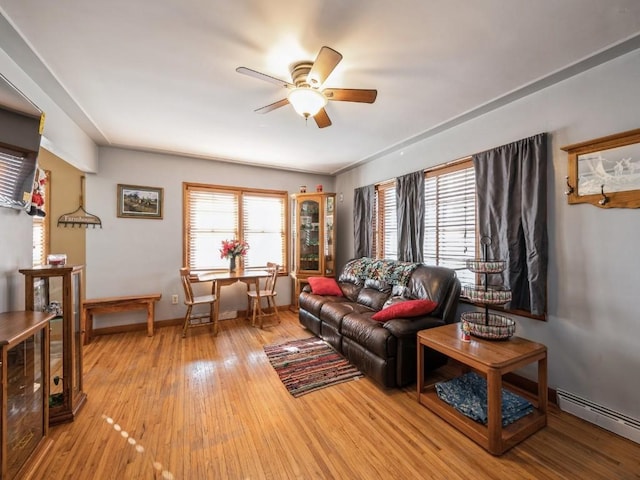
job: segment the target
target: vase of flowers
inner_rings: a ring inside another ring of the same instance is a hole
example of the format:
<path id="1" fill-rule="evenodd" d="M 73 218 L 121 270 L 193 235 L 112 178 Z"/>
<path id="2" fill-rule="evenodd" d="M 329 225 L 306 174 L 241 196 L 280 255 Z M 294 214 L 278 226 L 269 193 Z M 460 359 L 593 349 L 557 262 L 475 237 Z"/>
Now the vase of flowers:
<path id="1" fill-rule="evenodd" d="M 223 240 L 222 245 L 220 249 L 221 258 L 225 258 L 230 260 L 230 264 L 229 269 L 231 272 L 235 272 L 237 267 L 237 257 L 246 255 L 250 245 L 247 242 L 234 239 L 231 240 Z"/>

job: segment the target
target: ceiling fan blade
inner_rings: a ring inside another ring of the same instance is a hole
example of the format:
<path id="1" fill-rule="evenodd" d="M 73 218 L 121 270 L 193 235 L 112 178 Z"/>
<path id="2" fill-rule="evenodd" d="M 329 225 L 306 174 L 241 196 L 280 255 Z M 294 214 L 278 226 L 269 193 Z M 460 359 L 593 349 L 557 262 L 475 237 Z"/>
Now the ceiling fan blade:
<path id="1" fill-rule="evenodd" d="M 317 124 L 319 128 L 324 128 L 329 126 L 333 124 L 332 123 L 325 109 L 323 108 L 313 117 Z"/>
<path id="2" fill-rule="evenodd" d="M 337 101 L 359 102 L 364 103 L 374 103 L 377 96 L 377 90 L 355 89 L 330 88 L 324 89 L 322 93 L 325 95 L 328 100 Z"/>
<path id="3" fill-rule="evenodd" d="M 265 74 L 245 67 L 237 67 L 236 72 L 269 82 L 285 88 L 294 88 L 294 85 L 290 83 L 285 81 Z"/>
<path id="4" fill-rule="evenodd" d="M 328 77 L 342 59 L 343 57 L 340 53 L 328 47 L 323 46 L 320 51 L 312 67 L 307 76 L 307 81 L 310 86 L 317 88 L 325 82 Z"/>
<path id="5" fill-rule="evenodd" d="M 264 114 L 269 112 L 286 105 L 290 103 L 289 102 L 287 98 L 283 99 L 255 110 L 256 113 Z"/>

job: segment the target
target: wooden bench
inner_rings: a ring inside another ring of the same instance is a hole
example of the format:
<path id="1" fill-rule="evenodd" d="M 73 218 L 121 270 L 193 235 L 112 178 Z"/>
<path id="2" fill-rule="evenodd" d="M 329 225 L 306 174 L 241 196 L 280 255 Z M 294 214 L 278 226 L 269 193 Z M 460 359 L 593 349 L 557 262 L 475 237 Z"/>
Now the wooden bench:
<path id="1" fill-rule="evenodd" d="M 93 315 L 97 313 L 110 313 L 135 310 L 140 309 L 146 309 L 147 313 L 147 330 L 148 336 L 153 336 L 154 322 L 154 306 L 156 301 L 160 300 L 162 294 L 156 293 L 157 294 L 138 295 L 89 299 L 82 301 L 82 315 L 81 319 L 84 345 L 89 344 L 93 336 Z"/>

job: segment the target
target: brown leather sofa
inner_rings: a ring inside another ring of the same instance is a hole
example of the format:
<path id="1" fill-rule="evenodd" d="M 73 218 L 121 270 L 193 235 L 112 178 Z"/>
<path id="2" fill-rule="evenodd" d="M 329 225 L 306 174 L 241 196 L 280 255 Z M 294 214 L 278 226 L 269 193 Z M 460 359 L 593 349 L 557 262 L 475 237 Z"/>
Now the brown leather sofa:
<path id="1" fill-rule="evenodd" d="M 416 382 L 417 344 L 416 335 L 418 331 L 458 321 L 456 313 L 461 287 L 454 270 L 442 267 L 363 258 L 348 261 L 337 279 L 344 296 L 313 294 L 310 285 L 305 286 L 299 297 L 299 320 L 302 325 L 319 337 L 325 340 L 365 374 L 384 387 L 402 387 Z M 395 318 L 381 322 L 370 318 L 378 311 L 388 306 L 409 299 L 427 299 L 437 302 L 437 308 L 427 315 L 410 318 Z M 426 351 L 425 367 L 430 368 L 443 364 L 446 359 L 436 352 Z M 403 270 L 404 278 L 398 274 L 397 268 L 410 266 L 409 270 Z"/>

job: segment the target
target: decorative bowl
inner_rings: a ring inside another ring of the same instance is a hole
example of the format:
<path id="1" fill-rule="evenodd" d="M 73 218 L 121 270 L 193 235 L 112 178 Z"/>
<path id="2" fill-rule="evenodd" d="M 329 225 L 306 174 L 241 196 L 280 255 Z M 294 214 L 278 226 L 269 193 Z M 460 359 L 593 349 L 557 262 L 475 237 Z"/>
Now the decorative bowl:
<path id="1" fill-rule="evenodd" d="M 461 316 L 461 321 L 468 323 L 471 335 L 490 340 L 504 340 L 509 338 L 515 334 L 515 321 L 503 316 L 495 314 L 486 314 L 482 312 L 463 312 Z"/>
<path id="2" fill-rule="evenodd" d="M 63 266 L 66 264 L 67 256 L 66 254 L 49 254 L 47 257 L 47 263 L 52 266 Z"/>

